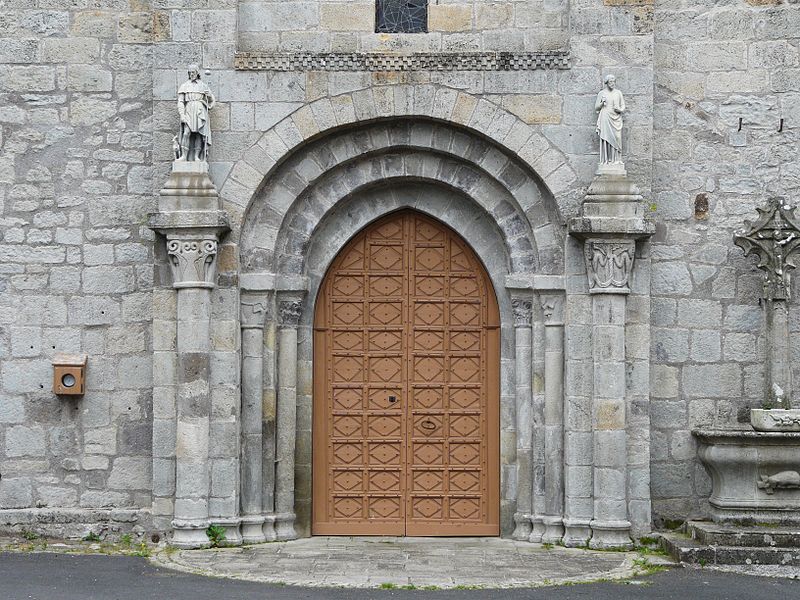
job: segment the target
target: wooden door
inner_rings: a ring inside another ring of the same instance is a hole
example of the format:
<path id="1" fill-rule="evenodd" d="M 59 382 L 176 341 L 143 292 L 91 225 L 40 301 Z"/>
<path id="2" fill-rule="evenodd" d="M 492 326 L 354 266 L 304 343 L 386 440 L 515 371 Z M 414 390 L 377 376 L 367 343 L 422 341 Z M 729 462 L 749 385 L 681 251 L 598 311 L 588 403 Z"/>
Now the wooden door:
<path id="1" fill-rule="evenodd" d="M 313 534 L 370 535 L 499 535 L 499 314 L 493 288 L 479 260 L 463 239 L 443 224 L 412 210 L 396 212 L 370 225 L 349 242 L 333 262 L 321 286 L 316 306 L 314 344 L 313 486 L 312 529 Z"/>

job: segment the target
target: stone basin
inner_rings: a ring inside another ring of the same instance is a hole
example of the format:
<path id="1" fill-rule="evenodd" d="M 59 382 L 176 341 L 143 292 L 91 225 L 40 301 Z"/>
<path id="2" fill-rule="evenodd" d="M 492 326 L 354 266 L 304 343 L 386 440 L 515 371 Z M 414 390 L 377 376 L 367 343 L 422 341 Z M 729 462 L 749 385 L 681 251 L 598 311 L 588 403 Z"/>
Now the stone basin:
<path id="1" fill-rule="evenodd" d="M 751 424 L 756 431 L 800 432 L 800 409 L 751 409 Z"/>
<path id="2" fill-rule="evenodd" d="M 755 524 L 800 524 L 800 432 L 768 432 L 744 430 L 697 429 L 692 432 L 698 442 L 698 456 L 712 479 L 712 492 L 709 500 L 712 518 L 716 523 Z"/>

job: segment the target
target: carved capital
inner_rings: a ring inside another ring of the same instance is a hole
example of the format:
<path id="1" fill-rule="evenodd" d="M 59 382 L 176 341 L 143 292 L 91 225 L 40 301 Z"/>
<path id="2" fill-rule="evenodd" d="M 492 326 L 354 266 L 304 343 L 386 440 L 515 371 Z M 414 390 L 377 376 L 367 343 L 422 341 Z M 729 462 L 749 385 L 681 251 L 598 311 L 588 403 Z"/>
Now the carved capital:
<path id="1" fill-rule="evenodd" d="M 629 284 L 629 279 L 633 269 L 635 253 L 635 239 L 622 239 L 588 238 L 584 244 L 584 252 L 590 293 L 603 293 L 626 294 L 630 293 Z"/>
<path id="2" fill-rule="evenodd" d="M 173 278 L 173 287 L 177 289 L 186 288 L 215 288 L 216 261 L 218 249 L 218 243 L 216 237 L 201 237 L 199 238 L 188 238 L 167 239 L 167 251 Z"/>
<path id="3" fill-rule="evenodd" d="M 512 298 L 512 307 L 514 319 L 514 327 L 530 327 L 532 322 L 532 302 L 533 301 L 521 298 Z"/>
<path id="4" fill-rule="evenodd" d="M 789 300 L 791 287 L 790 273 L 800 261 L 800 224 L 794 214 L 795 208 L 787 203 L 783 198 L 775 197 L 770 200 L 765 207 L 756 208 L 760 216 L 754 224 L 745 220 L 745 229 L 735 232 L 734 243 L 743 249 L 746 255 L 755 254 L 759 259 L 758 267 L 764 271 L 764 298 L 768 300 Z"/>
<path id="5" fill-rule="evenodd" d="M 245 297 L 243 296 L 240 301 L 240 316 L 241 328 L 246 329 L 253 329 L 263 328 L 271 312 L 271 304 L 267 297 Z"/>
<path id="6" fill-rule="evenodd" d="M 278 322 L 281 327 L 298 327 L 302 311 L 302 300 L 283 300 L 278 303 Z"/>
<path id="7" fill-rule="evenodd" d="M 564 294 L 542 294 L 539 298 L 545 326 L 562 326 L 564 323 Z"/>

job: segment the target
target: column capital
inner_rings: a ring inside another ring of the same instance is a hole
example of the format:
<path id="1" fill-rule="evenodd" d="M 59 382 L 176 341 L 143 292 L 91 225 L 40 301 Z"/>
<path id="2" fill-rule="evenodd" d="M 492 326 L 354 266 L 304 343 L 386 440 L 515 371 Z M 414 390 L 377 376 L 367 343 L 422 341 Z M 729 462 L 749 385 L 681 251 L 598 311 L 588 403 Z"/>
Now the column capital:
<path id="1" fill-rule="evenodd" d="M 267 295 L 243 294 L 240 299 L 240 323 L 242 329 L 259 329 L 264 327 L 267 319 L 271 317 L 272 309 L 270 300 Z"/>
<path id="2" fill-rule="evenodd" d="M 302 299 L 294 298 L 281 298 L 278 302 L 278 323 L 281 328 L 296 328 L 299 324 L 302 313 Z"/>
<path id="3" fill-rule="evenodd" d="M 635 239 L 625 238 L 587 238 L 584 242 L 584 253 L 590 294 L 630 294 L 629 281 L 633 268 L 635 256 L 636 244 Z"/>
<path id="4" fill-rule="evenodd" d="M 149 227 L 166 237 L 166 247 L 173 278 L 174 289 L 189 288 L 214 288 L 219 241 L 222 235 L 229 230 L 227 213 L 223 211 L 186 211 L 182 212 L 165 212 L 150 214 Z"/>
<path id="5" fill-rule="evenodd" d="M 532 323 L 532 302 L 529 298 L 515 297 L 512 300 L 512 307 L 515 327 L 530 327 Z"/>
<path id="6" fill-rule="evenodd" d="M 563 293 L 545 293 L 538 296 L 544 319 L 544 323 L 545 327 L 564 326 L 564 307 L 565 297 Z"/>

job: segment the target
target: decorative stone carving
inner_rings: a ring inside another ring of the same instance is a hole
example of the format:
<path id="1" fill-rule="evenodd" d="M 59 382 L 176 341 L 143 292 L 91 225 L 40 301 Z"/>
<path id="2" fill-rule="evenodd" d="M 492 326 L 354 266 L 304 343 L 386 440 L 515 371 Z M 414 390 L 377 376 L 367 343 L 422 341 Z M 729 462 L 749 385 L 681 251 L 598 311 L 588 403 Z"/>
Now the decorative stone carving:
<path id="1" fill-rule="evenodd" d="M 616 89 L 616 77 L 612 75 L 607 75 L 604 80 L 605 86 L 598 94 L 596 99 L 595 110 L 599 113 L 596 125 L 596 132 L 600 139 L 600 161 L 597 174 L 625 174 L 624 164 L 622 160 L 622 135 L 623 121 L 622 116 L 626 109 L 624 98 L 620 90 Z"/>
<path id="2" fill-rule="evenodd" d="M 239 70 L 304 71 L 411 71 L 416 70 L 439 71 L 513 71 L 570 68 L 570 54 L 564 51 L 544 52 L 511 52 L 427 53 L 399 54 L 377 53 L 276 53 L 242 52 L 235 54 L 235 68 Z"/>
<path id="3" fill-rule="evenodd" d="M 514 298 L 512 301 L 512 307 L 514 318 L 514 323 L 515 327 L 530 327 L 532 322 L 532 301 L 520 298 Z"/>
<path id="4" fill-rule="evenodd" d="M 266 298 L 260 298 L 256 299 L 248 298 L 242 298 L 240 302 L 240 316 L 242 328 L 259 328 L 263 327 L 267 319 L 270 315 L 270 304 Z"/>
<path id="5" fill-rule="evenodd" d="M 279 325 L 283 327 L 298 327 L 302 311 L 302 300 L 286 300 L 279 303 L 278 316 Z"/>
<path id="6" fill-rule="evenodd" d="M 188 80 L 179 87 L 178 91 L 177 106 L 181 121 L 179 133 L 173 140 L 173 148 L 177 161 L 207 161 L 209 148 L 211 144 L 211 133 L 209 112 L 215 104 L 215 99 L 208 85 L 201 80 L 199 65 L 193 64 L 188 67 Z"/>
<path id="7" fill-rule="evenodd" d="M 564 296 L 561 294 L 545 294 L 540 296 L 540 303 L 543 313 L 545 324 L 547 326 L 558 326 L 564 324 Z"/>
<path id="8" fill-rule="evenodd" d="M 586 241 L 584 248 L 585 257 L 590 293 L 611 293 L 626 294 L 630 292 L 628 285 L 630 275 L 633 267 L 635 252 L 635 241 L 630 239 L 591 239 Z"/>
<path id="9" fill-rule="evenodd" d="M 800 474 L 796 471 L 783 471 L 771 476 L 761 475 L 757 484 L 758 488 L 763 490 L 768 494 L 773 494 L 775 490 L 788 489 L 800 489 Z"/>
<path id="10" fill-rule="evenodd" d="M 177 289 L 186 288 L 213 288 L 216 269 L 216 260 L 218 248 L 218 242 L 214 239 L 167 239 L 167 251 L 173 277 L 173 287 Z"/>
<path id="11" fill-rule="evenodd" d="M 776 197 L 771 199 L 766 206 L 757 208 L 759 216 L 755 223 L 745 221 L 745 229 L 735 232 L 734 243 L 743 249 L 746 255 L 755 254 L 759 257 L 758 267 L 765 272 L 764 291 L 764 298 L 768 300 L 786 300 L 790 298 L 790 270 L 796 268 L 800 258 L 800 223 L 794 213 L 795 207 L 788 205 L 784 198 Z"/>

